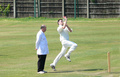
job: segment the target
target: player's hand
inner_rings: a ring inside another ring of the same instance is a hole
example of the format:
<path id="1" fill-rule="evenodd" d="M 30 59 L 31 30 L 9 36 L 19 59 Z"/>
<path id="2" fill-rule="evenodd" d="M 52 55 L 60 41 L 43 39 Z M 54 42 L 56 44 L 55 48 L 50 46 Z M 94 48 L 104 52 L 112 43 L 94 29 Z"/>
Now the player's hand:
<path id="1" fill-rule="evenodd" d="M 65 19 L 67 19 L 67 17 L 65 16 L 62 17 Z"/>
<path id="2" fill-rule="evenodd" d="M 63 18 L 66 18 L 66 16 L 63 16 Z"/>
<path id="3" fill-rule="evenodd" d="M 67 20 L 67 17 L 66 16 L 62 17 L 66 20 Z"/>
<path id="4" fill-rule="evenodd" d="M 35 50 L 37 50 L 36 48 Z"/>

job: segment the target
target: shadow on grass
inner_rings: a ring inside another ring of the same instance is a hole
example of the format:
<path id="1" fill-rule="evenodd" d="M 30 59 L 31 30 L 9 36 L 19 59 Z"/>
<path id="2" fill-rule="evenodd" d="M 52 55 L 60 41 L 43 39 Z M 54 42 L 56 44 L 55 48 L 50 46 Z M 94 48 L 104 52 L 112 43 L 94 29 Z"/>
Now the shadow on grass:
<path id="1" fill-rule="evenodd" d="M 120 74 L 120 72 L 110 72 L 110 74 Z"/>
<path id="2" fill-rule="evenodd" d="M 76 70 L 64 71 L 60 71 L 48 72 L 49 73 L 66 73 L 75 72 L 88 71 L 94 71 L 103 70 L 105 69 L 85 69 L 81 70 Z"/>
<path id="3" fill-rule="evenodd" d="M 7 55 L 0 55 L 1 56 L 9 56 Z"/>

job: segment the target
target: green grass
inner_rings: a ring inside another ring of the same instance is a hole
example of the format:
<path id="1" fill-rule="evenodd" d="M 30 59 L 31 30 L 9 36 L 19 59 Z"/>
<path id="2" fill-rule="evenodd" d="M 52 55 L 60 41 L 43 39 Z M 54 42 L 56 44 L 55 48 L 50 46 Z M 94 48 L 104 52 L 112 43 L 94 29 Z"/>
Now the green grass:
<path id="1" fill-rule="evenodd" d="M 43 77 L 76 77 L 119 77 L 120 75 L 120 23 L 120 18 L 100 19 L 91 19 L 79 18 L 75 19 L 71 18 L 68 19 L 68 24 L 73 30 L 73 31 L 70 35 L 70 40 L 76 42 L 78 45 L 77 49 L 71 54 L 71 58 L 72 62 L 68 62 L 64 57 L 59 61 L 56 67 L 57 71 L 55 73 L 49 66 L 60 51 L 61 49 L 61 44 L 59 40 L 59 35 L 57 31 L 56 30 L 58 26 L 56 22 L 58 18 L 48 19 L 50 18 L 19 18 L 15 19 L 9 18 L 0 18 L 0 77 L 38 77 L 42 76 Z M 40 28 L 41 24 L 45 24 L 47 27 L 47 31 L 45 32 L 48 42 L 49 48 L 49 52 L 50 52 L 47 57 L 45 68 L 45 70 L 49 72 L 48 73 L 43 75 L 37 74 L 37 60 L 38 60 L 35 49 L 36 34 Z M 111 73 L 107 73 L 107 52 L 110 52 L 111 64 Z"/>

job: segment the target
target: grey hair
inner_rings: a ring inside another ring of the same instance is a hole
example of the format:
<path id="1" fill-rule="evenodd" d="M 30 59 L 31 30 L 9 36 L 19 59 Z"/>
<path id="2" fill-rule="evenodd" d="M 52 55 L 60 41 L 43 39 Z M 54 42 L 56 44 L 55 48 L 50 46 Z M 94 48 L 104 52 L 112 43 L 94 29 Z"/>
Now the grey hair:
<path id="1" fill-rule="evenodd" d="M 42 29 L 46 27 L 45 25 L 42 25 L 41 28 Z"/>

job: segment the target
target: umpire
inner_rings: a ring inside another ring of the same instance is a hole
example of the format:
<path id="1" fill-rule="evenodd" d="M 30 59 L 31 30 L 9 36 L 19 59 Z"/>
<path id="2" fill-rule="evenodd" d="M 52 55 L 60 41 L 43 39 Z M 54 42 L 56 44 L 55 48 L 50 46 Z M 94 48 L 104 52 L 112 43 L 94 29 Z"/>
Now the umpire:
<path id="1" fill-rule="evenodd" d="M 37 66 L 38 64 L 38 68 L 37 72 L 40 74 L 43 74 L 48 72 L 44 71 L 44 67 L 46 59 L 46 57 L 49 52 L 48 45 L 46 37 L 44 33 L 46 30 L 46 26 L 44 25 L 42 25 L 40 30 L 39 31 L 36 36 L 36 47 L 38 58 L 38 62 Z"/>

